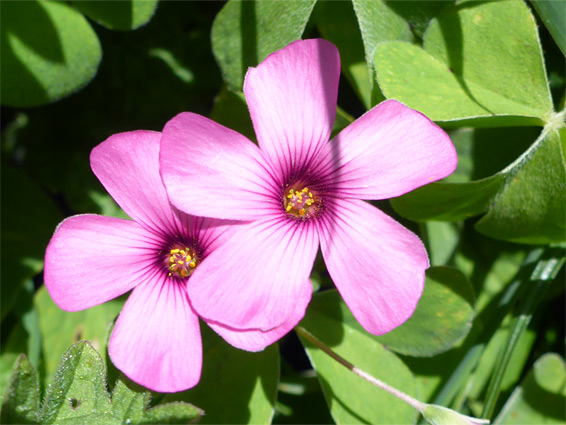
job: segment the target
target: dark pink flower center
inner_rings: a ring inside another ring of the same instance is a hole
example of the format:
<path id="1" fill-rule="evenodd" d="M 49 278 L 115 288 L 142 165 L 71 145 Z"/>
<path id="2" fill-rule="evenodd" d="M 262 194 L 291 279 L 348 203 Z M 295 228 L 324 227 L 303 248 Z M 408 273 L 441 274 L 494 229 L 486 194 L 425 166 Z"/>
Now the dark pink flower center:
<path id="1" fill-rule="evenodd" d="M 169 276 L 175 275 L 182 278 L 186 278 L 190 276 L 200 262 L 200 260 L 195 250 L 180 244 L 177 244 L 171 248 L 166 260 L 169 271 Z"/>
<path id="2" fill-rule="evenodd" d="M 294 218 L 307 219 L 314 217 L 317 213 L 319 211 L 321 202 L 318 196 L 306 187 L 299 189 L 292 186 L 284 193 L 284 206 L 288 215 Z"/>

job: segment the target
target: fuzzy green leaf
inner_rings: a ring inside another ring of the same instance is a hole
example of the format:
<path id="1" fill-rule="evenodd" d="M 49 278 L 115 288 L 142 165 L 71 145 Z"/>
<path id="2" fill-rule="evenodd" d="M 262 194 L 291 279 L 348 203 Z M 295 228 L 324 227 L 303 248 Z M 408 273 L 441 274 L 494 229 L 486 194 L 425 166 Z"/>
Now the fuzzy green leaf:
<path id="1" fill-rule="evenodd" d="M 562 145 L 566 142 L 566 129 L 559 131 L 550 131 L 540 137 L 525 155 L 523 160 L 509 171 L 505 186 L 497 197 L 493 206 L 488 212 L 476 225 L 477 230 L 491 237 L 520 243 L 543 244 L 566 241 L 566 170 Z"/>
<path id="2" fill-rule="evenodd" d="M 53 383 L 47 391 L 41 414 L 42 423 L 48 424 L 52 423 L 63 424 L 95 423 L 99 424 L 121 424 L 121 421 L 110 416 L 111 406 L 110 398 L 106 390 L 106 383 L 105 368 L 99 355 L 87 341 L 81 341 L 67 350 L 62 359 Z"/>
<path id="3" fill-rule="evenodd" d="M 123 0 L 119 1 L 101 0 L 83 0 L 79 1 L 73 1 L 72 5 L 96 22 L 110 29 L 126 31 L 136 29 L 145 24 L 152 18 L 157 7 L 158 0 Z"/>
<path id="4" fill-rule="evenodd" d="M 39 406 L 39 386 L 37 374 L 23 353 L 18 359 L 3 401 L 0 417 L 1 423 L 6 424 L 18 423 L 19 424 L 30 424 L 37 423 Z"/>
<path id="5" fill-rule="evenodd" d="M 461 2 L 444 10 L 430 25 L 424 37 L 424 49 L 407 43 L 399 42 L 382 43 L 376 49 L 374 58 L 379 85 L 387 98 L 394 98 L 420 111 L 435 121 L 448 121 L 471 120 L 467 123 L 475 126 L 528 125 L 541 125 L 549 119 L 553 109 L 535 20 L 529 9 L 522 1 L 507 0 L 495 2 Z"/>
<path id="6" fill-rule="evenodd" d="M 100 43 L 95 33 L 83 15 L 64 2 L 42 1 L 11 1 L 2 3 L 0 33 L 2 56 L 0 71 L 2 104 L 12 106 L 32 106 L 53 102 L 74 92 L 86 85 L 96 74 L 102 55 Z"/>
<path id="7" fill-rule="evenodd" d="M 223 77 L 230 89 L 234 91 L 242 91 L 244 77 L 247 71 L 248 67 L 255 66 L 271 53 L 284 47 L 293 41 L 300 39 L 302 35 L 316 0 L 260 1 L 229 0 L 216 17 L 213 24 L 211 36 L 213 53 L 221 69 Z"/>

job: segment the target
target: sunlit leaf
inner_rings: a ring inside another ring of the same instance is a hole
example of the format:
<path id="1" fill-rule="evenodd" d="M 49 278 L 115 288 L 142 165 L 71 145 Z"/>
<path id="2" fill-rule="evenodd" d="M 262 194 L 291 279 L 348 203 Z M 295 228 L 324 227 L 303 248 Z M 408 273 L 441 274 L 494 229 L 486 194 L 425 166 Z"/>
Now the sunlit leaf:
<path id="1" fill-rule="evenodd" d="M 316 294 L 310 304 L 305 317 L 300 325 L 342 357 L 359 368 L 392 386 L 410 395 L 415 395 L 415 381 L 410 371 L 399 358 L 380 344 L 357 323 L 335 290 Z M 339 424 L 367 423 L 378 424 L 414 424 L 418 413 L 413 408 L 386 392 L 374 386 L 353 373 L 302 337 L 301 339 L 318 377 L 333 419 Z"/>
<path id="2" fill-rule="evenodd" d="M 550 116 L 553 110 L 535 19 L 527 6 L 521 1 L 512 0 L 493 2 L 461 2 L 454 6 L 444 9 L 438 17 L 432 21 L 424 36 L 424 48 L 401 42 L 382 43 L 376 49 L 374 58 L 379 85 L 387 98 L 394 98 L 422 112 L 435 121 L 448 121 L 469 120 L 469 124 L 480 126 L 523 125 L 543 124 Z M 492 120 L 471 120 L 488 117 Z"/>

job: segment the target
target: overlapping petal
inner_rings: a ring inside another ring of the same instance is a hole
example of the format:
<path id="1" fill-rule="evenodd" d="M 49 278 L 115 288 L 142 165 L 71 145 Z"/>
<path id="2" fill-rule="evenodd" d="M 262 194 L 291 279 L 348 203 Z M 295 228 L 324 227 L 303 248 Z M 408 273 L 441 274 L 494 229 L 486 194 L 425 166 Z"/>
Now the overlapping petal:
<path id="1" fill-rule="evenodd" d="M 325 148 L 325 152 L 321 157 L 318 169 L 329 175 L 327 184 L 336 192 L 347 197 L 362 199 L 384 199 L 399 196 L 416 188 L 445 177 L 453 172 L 456 167 L 457 155 L 448 135 L 439 127 L 422 114 L 394 100 L 388 100 L 378 105 L 344 129 Z"/>
<path id="2" fill-rule="evenodd" d="M 418 237 L 373 206 L 361 200 L 339 200 L 323 219 L 317 222 L 320 235 L 322 253 L 329 273 L 338 290 L 356 318 L 368 332 L 379 335 L 388 332 L 408 319 L 412 314 L 423 291 L 426 270 L 429 264 L 425 248 Z"/>
<path id="3" fill-rule="evenodd" d="M 338 83 L 340 71 L 340 60 L 338 52 L 334 45 L 322 39 L 296 41 L 269 56 L 255 68 L 250 68 L 245 76 L 244 91 L 259 144 L 263 152 L 267 154 L 272 164 L 278 168 L 282 183 L 298 170 L 304 169 L 308 163 L 314 159 L 321 148 L 329 140 L 336 113 Z"/>
<path id="4" fill-rule="evenodd" d="M 186 292 L 185 282 L 168 279 L 163 271 L 155 270 L 154 274 L 149 274 L 144 282 L 136 287 L 128 299 L 114 327 L 108 348 L 110 357 L 117 368 L 134 381 L 154 391 L 163 392 L 177 392 L 193 387 L 199 382 L 202 365 L 202 345 L 198 318 L 191 308 Z"/>
<path id="5" fill-rule="evenodd" d="M 91 168 L 108 192 L 121 207 L 132 219 L 154 232 L 163 234 L 173 232 L 178 228 L 174 214 L 171 209 L 160 175 L 159 166 L 160 133 L 149 131 L 133 131 L 113 135 L 92 150 L 90 158 Z"/>
<path id="6" fill-rule="evenodd" d="M 44 277 L 45 284 L 55 303 L 64 310 L 77 311 L 97 305 L 119 296 L 133 288 L 154 264 L 155 251 L 161 247 L 159 238 L 133 221 L 94 215 L 80 215 L 68 218 L 59 225 L 46 250 Z"/>
<path id="7" fill-rule="evenodd" d="M 257 146 L 240 134 L 216 123 L 208 118 L 192 113 L 181 113 L 166 124 L 162 135 L 160 160 L 162 176 L 170 199 L 175 206 L 189 214 L 225 219 L 248 220 L 255 219 L 279 207 L 278 192 L 267 163 Z"/>
<path id="8" fill-rule="evenodd" d="M 259 351 L 270 345 L 283 337 L 297 325 L 304 316 L 307 306 L 311 299 L 312 291 L 312 284 L 307 280 L 302 286 L 298 298 L 294 300 L 295 308 L 291 316 L 280 326 L 267 331 L 262 331 L 258 329 L 242 330 L 234 329 L 211 322 L 207 322 L 210 327 L 232 345 L 238 348 L 249 351 Z"/>
<path id="9" fill-rule="evenodd" d="M 193 307 L 205 320 L 215 322 L 231 328 L 240 329 L 256 329 L 267 331 L 283 325 L 294 313 L 297 301 L 302 295 L 302 285 L 308 280 L 318 248 L 318 236 L 312 223 L 302 223 L 278 217 L 274 219 L 253 222 L 244 226 L 231 238 L 213 252 L 200 264 L 191 277 L 188 291 Z"/>

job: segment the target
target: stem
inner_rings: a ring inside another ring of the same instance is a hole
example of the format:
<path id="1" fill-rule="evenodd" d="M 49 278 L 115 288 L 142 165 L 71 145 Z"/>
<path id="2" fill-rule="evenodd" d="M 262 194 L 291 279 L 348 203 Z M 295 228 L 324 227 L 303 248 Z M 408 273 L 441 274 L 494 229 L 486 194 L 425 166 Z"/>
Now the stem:
<path id="1" fill-rule="evenodd" d="M 420 412 L 424 409 L 425 404 L 389 385 L 358 368 L 332 350 L 321 341 L 301 326 L 296 326 L 295 330 L 299 335 L 303 337 L 352 372 L 367 381 L 393 395 L 411 406 Z"/>

